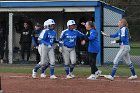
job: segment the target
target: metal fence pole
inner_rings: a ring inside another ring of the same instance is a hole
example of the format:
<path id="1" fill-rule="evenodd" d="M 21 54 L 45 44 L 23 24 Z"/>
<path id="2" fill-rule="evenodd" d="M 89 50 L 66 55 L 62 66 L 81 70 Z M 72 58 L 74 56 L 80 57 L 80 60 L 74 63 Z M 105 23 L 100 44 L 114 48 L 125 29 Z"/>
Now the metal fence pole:
<path id="1" fill-rule="evenodd" d="M 9 54 L 9 64 L 12 64 L 13 62 L 13 13 L 9 13 L 9 36 L 8 40 L 9 38 L 8 42 Z"/>

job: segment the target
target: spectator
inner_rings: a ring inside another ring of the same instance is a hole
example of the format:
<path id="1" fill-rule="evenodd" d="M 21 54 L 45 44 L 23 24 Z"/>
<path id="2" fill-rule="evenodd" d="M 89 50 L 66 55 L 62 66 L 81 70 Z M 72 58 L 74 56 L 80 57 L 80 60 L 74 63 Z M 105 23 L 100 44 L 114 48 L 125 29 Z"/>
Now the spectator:
<path id="1" fill-rule="evenodd" d="M 5 34 L 6 30 L 5 32 L 4 28 L 0 22 L 0 63 L 3 63 L 4 53 L 5 41 Z"/>
<path id="2" fill-rule="evenodd" d="M 21 53 L 22 59 L 22 63 L 28 62 L 29 61 L 30 53 L 31 46 L 32 38 L 31 36 L 32 32 L 32 25 L 28 22 L 24 22 L 24 27 L 21 33 L 20 42 L 19 42 L 21 46 Z M 25 62 L 24 58 L 24 55 L 26 51 L 27 53 L 27 59 Z"/>
<path id="3" fill-rule="evenodd" d="M 35 29 L 32 34 L 32 41 L 34 45 L 34 48 L 36 56 L 36 62 L 39 63 L 40 61 L 40 55 L 38 51 L 38 46 L 39 44 L 38 39 L 39 35 L 42 30 L 41 24 L 40 23 L 36 23 L 35 25 Z"/>

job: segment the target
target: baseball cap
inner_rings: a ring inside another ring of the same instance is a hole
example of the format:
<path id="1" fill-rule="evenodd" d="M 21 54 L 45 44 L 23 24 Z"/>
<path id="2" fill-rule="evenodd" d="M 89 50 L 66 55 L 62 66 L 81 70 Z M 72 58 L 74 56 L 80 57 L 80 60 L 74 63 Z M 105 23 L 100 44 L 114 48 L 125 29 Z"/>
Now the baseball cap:
<path id="1" fill-rule="evenodd" d="M 37 22 L 36 24 L 35 22 L 35 26 L 41 26 L 41 24 Z"/>

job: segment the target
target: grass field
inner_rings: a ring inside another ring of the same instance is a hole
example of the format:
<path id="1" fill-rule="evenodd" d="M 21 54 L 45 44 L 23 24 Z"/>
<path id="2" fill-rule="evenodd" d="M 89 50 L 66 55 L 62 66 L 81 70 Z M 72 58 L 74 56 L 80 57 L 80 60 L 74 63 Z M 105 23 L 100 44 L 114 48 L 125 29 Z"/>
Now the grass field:
<path id="1" fill-rule="evenodd" d="M 35 65 L 22 65 L 24 66 L 18 65 L 0 65 L 0 73 L 24 73 L 31 74 L 32 70 L 34 66 Z M 78 76 L 89 76 L 90 74 L 90 67 L 88 66 L 77 66 L 74 71 L 74 74 Z M 126 65 L 120 65 L 117 71 L 116 75 L 123 76 L 130 76 L 131 74 L 128 66 Z M 98 68 L 103 71 L 102 72 L 103 75 L 107 75 L 107 74 L 111 73 L 112 65 L 105 65 L 107 66 L 102 66 Z M 65 67 L 61 67 L 59 66 L 55 68 L 55 74 L 58 75 L 65 75 L 64 68 Z M 138 66 L 135 66 L 135 69 L 138 76 L 140 76 L 140 72 L 139 70 L 140 66 L 136 65 Z M 46 74 L 49 74 L 49 69 L 47 69 Z M 39 70 L 38 72 L 40 72 Z"/>
<path id="2" fill-rule="evenodd" d="M 136 56 L 140 56 L 140 42 L 132 42 L 130 43 L 131 45 L 131 49 L 130 54 Z"/>

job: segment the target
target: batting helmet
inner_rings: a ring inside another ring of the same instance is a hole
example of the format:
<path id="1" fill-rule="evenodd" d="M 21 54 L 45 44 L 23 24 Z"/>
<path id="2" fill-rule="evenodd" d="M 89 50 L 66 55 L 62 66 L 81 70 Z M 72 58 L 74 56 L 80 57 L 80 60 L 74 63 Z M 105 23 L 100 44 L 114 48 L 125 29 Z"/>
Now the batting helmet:
<path id="1" fill-rule="evenodd" d="M 67 25 L 68 28 L 70 25 L 75 25 L 76 24 L 74 20 L 68 20 Z"/>

